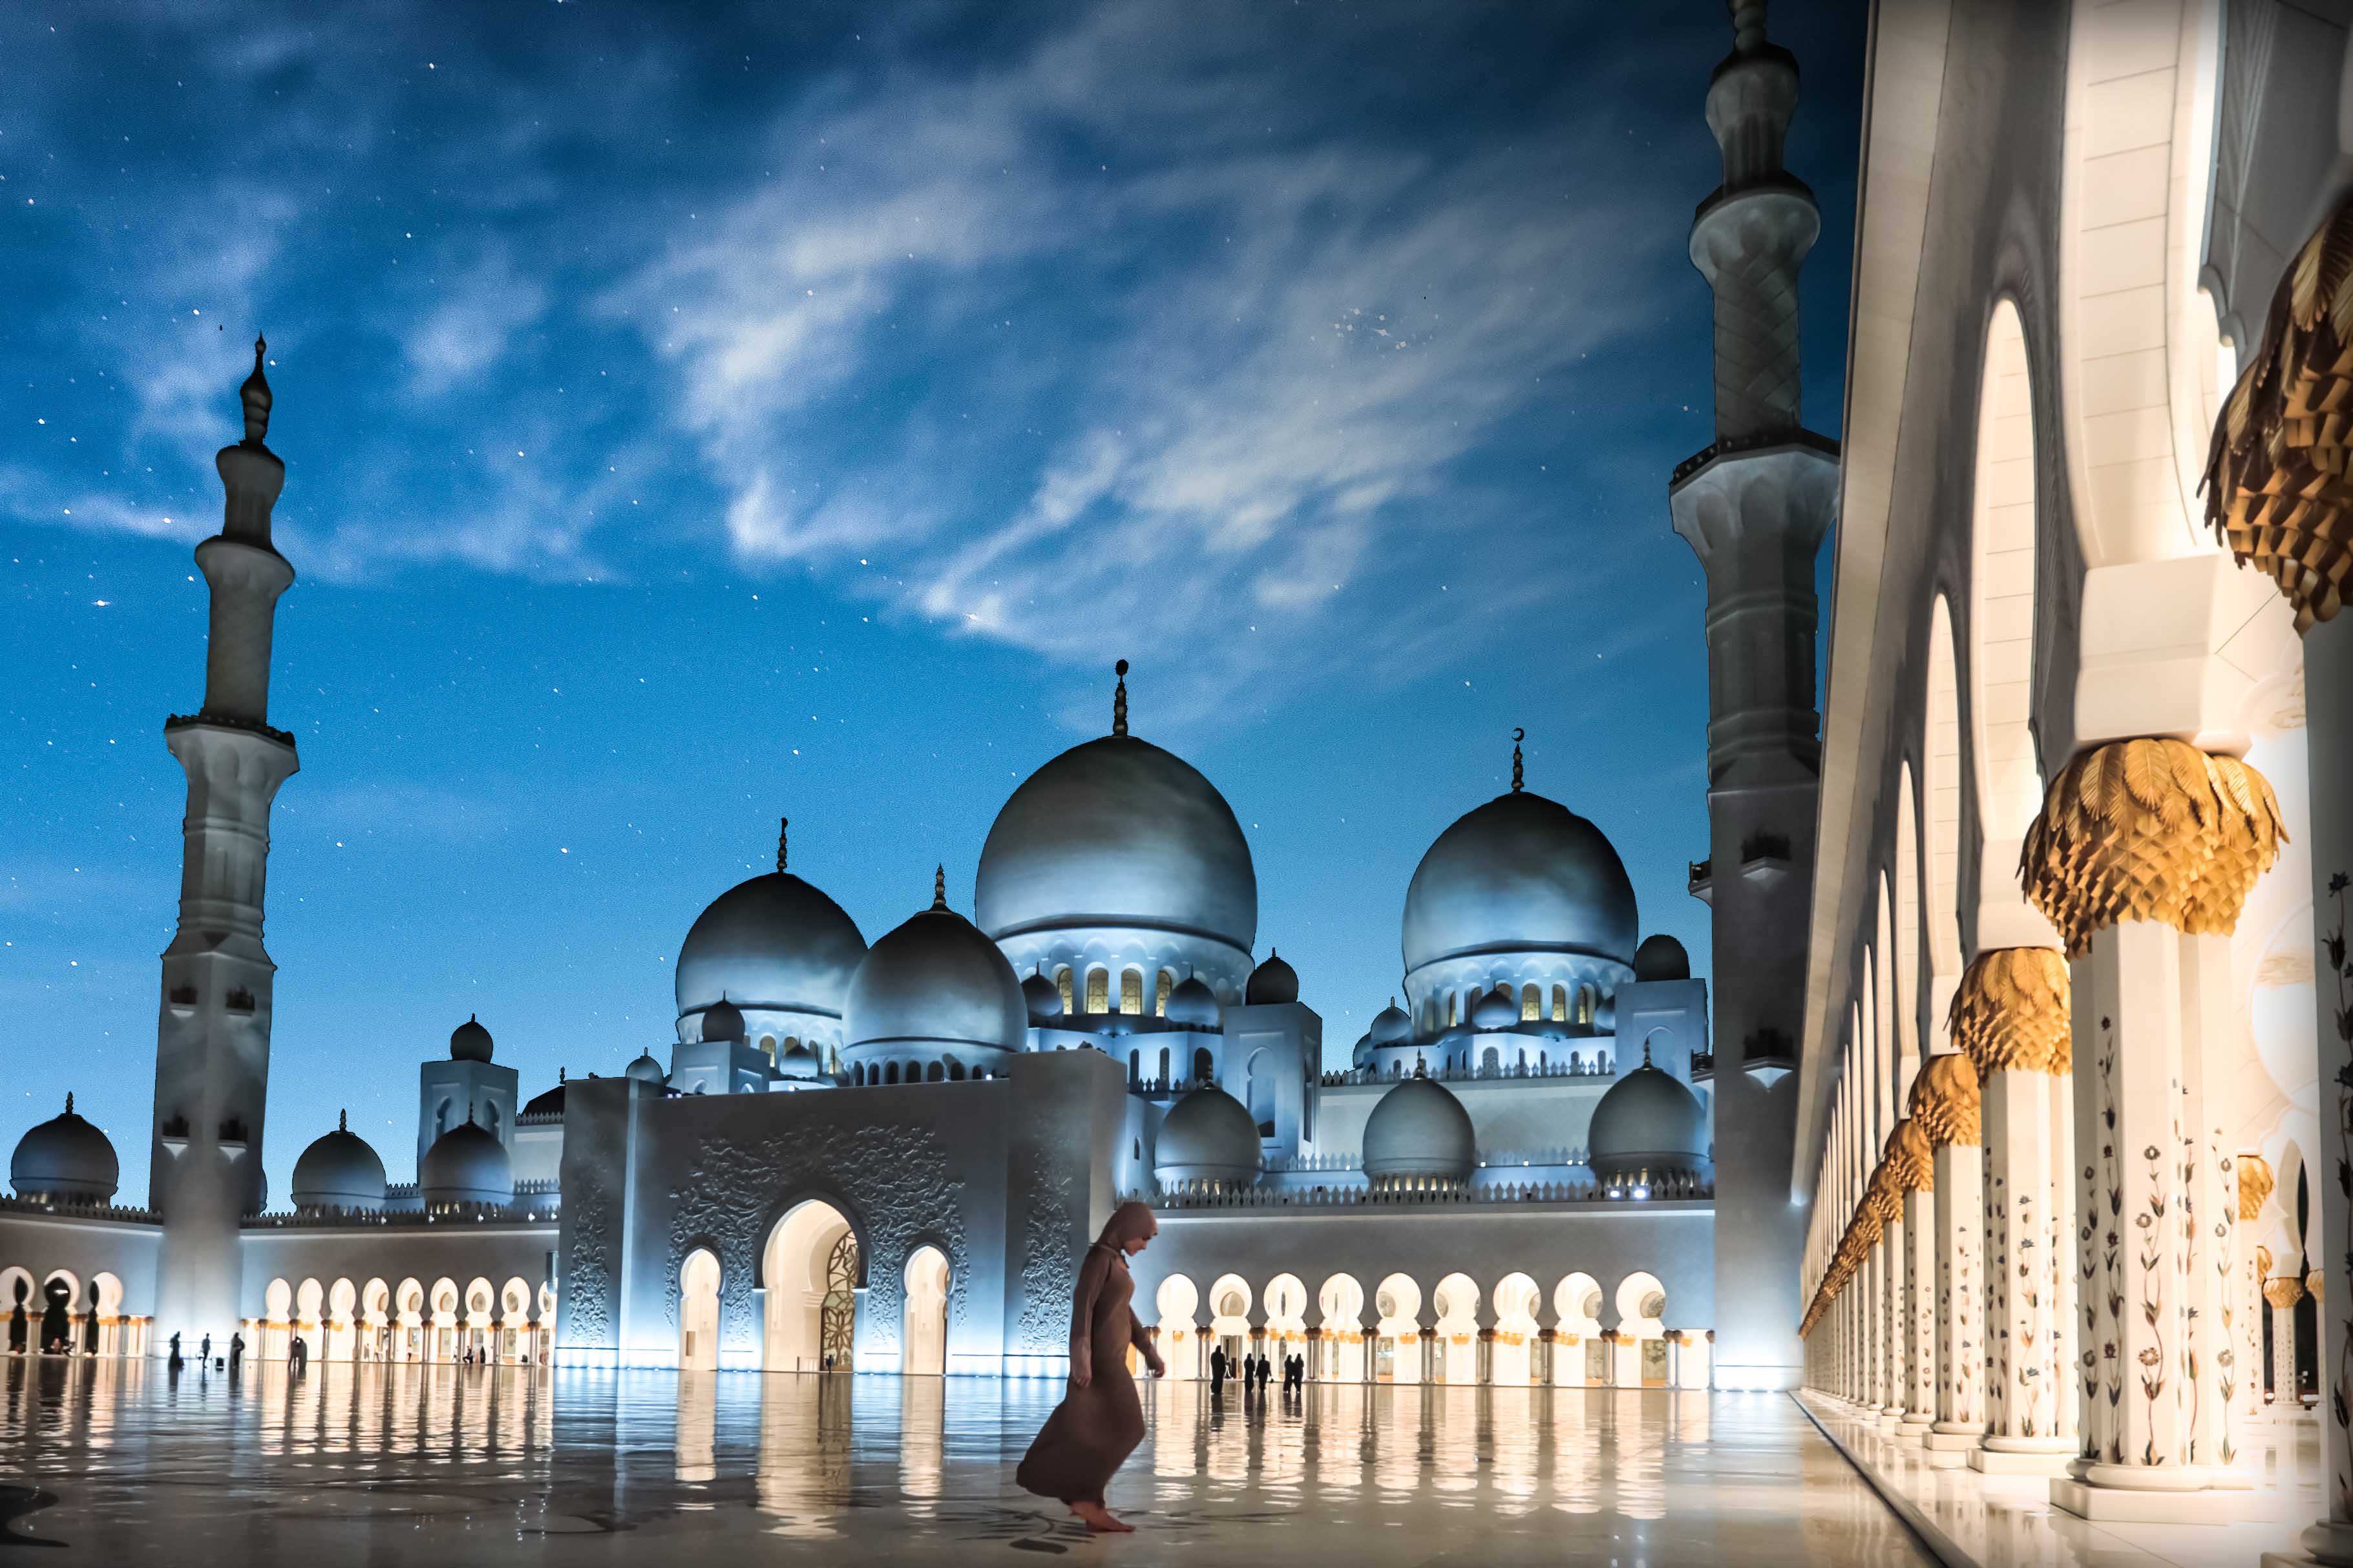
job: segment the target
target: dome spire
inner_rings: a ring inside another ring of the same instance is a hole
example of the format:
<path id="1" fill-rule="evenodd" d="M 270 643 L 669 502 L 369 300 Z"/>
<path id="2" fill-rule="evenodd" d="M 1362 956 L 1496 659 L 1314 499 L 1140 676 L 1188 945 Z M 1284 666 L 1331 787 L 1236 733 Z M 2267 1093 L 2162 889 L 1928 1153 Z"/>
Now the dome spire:
<path id="1" fill-rule="evenodd" d="M 348 1132 L 347 1109 L 339 1110 L 338 1131 Z"/>
<path id="2" fill-rule="evenodd" d="M 788 833 L 789 816 L 779 816 L 779 834 L 776 858 L 776 870 L 780 875 L 787 870 Z"/>
<path id="3" fill-rule="evenodd" d="M 934 911 L 944 911 L 948 910 L 944 889 L 944 863 L 935 867 L 934 897 L 931 909 Z"/>
<path id="4" fill-rule="evenodd" d="M 1521 742 L 1525 737 L 1525 727 L 1514 727 L 1514 735 L 1512 782 L 1512 793 L 1521 793 L 1524 789 L 1524 762 Z"/>
<path id="5" fill-rule="evenodd" d="M 1129 668 L 1129 662 L 1124 658 L 1115 662 L 1115 674 L 1117 678 L 1114 693 L 1113 735 L 1122 737 L 1128 735 L 1127 709 L 1127 694 L 1124 679 Z"/>
<path id="6" fill-rule="evenodd" d="M 72 1091 L 69 1091 L 66 1097 L 65 1107 L 65 1113 L 69 1115 L 74 1113 L 74 1097 Z"/>
<path id="7" fill-rule="evenodd" d="M 1736 49 L 1743 53 L 1751 53 L 1766 42 L 1767 0 L 1727 0 L 1735 36 Z"/>

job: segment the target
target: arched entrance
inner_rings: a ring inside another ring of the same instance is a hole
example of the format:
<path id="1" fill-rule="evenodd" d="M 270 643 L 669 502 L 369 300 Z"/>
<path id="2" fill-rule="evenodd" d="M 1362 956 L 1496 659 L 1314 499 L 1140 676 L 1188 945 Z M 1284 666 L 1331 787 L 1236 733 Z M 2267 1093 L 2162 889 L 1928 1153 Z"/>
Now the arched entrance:
<path id="1" fill-rule="evenodd" d="M 1468 1276 L 1455 1272 L 1441 1279 L 1433 1294 L 1433 1305 L 1438 1315 L 1435 1330 L 1437 1342 L 1430 1369 L 1430 1381 L 1451 1384 L 1477 1383 L 1478 1328 L 1476 1318 L 1480 1294 L 1477 1285 Z"/>
<path id="2" fill-rule="evenodd" d="M 1553 1380 L 1558 1384 L 1602 1386 L 1610 1380 L 1611 1369 L 1607 1343 L 1599 1339 L 1604 1296 L 1599 1282 L 1590 1274 L 1577 1272 L 1565 1277 L 1555 1289 L 1553 1301 L 1556 1317 L 1556 1346 Z"/>
<path id="3" fill-rule="evenodd" d="M 713 1371 L 718 1367 L 721 1265 L 715 1255 L 703 1247 L 690 1252 L 681 1268 L 681 1281 L 679 1366 L 682 1372 Z"/>
<path id="4" fill-rule="evenodd" d="M 1421 1304 L 1421 1289 L 1412 1279 L 1402 1274 L 1393 1274 L 1382 1279 L 1376 1292 L 1377 1336 L 1375 1341 L 1374 1382 L 1421 1382 L 1419 1311 Z"/>
<path id="5" fill-rule="evenodd" d="M 813 1199 L 796 1205 L 776 1223 L 764 1248 L 762 1276 L 765 1294 L 764 1368 L 775 1372 L 849 1371 L 855 1334 L 855 1290 L 860 1270 L 855 1238 L 846 1216 L 829 1204 Z"/>
<path id="6" fill-rule="evenodd" d="M 1214 1341 L 1225 1349 L 1229 1373 L 1237 1373 L 1245 1353 L 1255 1353 L 1249 1317 L 1251 1309 L 1253 1293 L 1251 1286 L 1237 1273 L 1219 1276 L 1210 1289 L 1211 1319 L 1210 1331 Z"/>
<path id="7" fill-rule="evenodd" d="M 1528 1275 L 1514 1272 L 1499 1282 L 1494 1292 L 1495 1334 L 1493 1343 L 1490 1381 L 1498 1385 L 1524 1385 L 1540 1380 L 1535 1374 L 1542 1369 L 1535 1351 L 1540 1330 L 1535 1317 L 1541 1298 L 1540 1289 Z"/>
<path id="8" fill-rule="evenodd" d="M 1331 1276 L 1318 1291 L 1318 1304 L 1322 1321 L 1321 1365 L 1315 1375 L 1324 1380 L 1344 1383 L 1362 1383 L 1366 1377 L 1366 1354 L 1362 1319 L 1365 1297 L 1363 1287 L 1352 1275 L 1343 1273 Z"/>
<path id="9" fill-rule="evenodd" d="M 1154 1300 L 1159 1331 L 1158 1346 L 1170 1377 L 1197 1379 L 1202 1375 L 1201 1362 L 1206 1352 L 1202 1350 L 1196 1315 L 1198 1304 L 1198 1290 L 1187 1276 L 1176 1273 L 1161 1281 Z"/>
<path id="10" fill-rule="evenodd" d="M 69 1276 L 60 1273 L 51 1277 L 43 1286 L 43 1307 L 39 1338 L 40 1349 L 45 1353 L 69 1353 L 74 1348 L 72 1335 L 72 1314 L 75 1283 Z"/>
<path id="11" fill-rule="evenodd" d="M 1622 1280 L 1616 1293 L 1620 1332 L 1617 1384 L 1622 1387 L 1664 1387 L 1669 1380 L 1663 1319 L 1666 1299 L 1662 1285 L 1653 1275 L 1638 1271 Z"/>
<path id="12" fill-rule="evenodd" d="M 909 1374 L 937 1375 L 944 1373 L 947 1300 L 951 1282 L 948 1258 L 936 1247 L 925 1245 L 911 1254 L 903 1273 L 902 1343 L 902 1370 Z"/>

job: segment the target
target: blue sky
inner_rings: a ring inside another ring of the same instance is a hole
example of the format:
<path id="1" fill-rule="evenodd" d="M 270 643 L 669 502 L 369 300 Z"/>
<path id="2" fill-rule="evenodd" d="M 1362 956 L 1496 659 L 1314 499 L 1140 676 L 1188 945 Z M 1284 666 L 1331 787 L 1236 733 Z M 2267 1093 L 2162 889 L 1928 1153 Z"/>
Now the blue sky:
<path id="1" fill-rule="evenodd" d="M 1683 892 L 1684 862 L 1704 852 L 1703 589 L 1664 506 L 1668 469 L 1709 439 L 1708 294 L 1683 252 L 1690 212 L 1717 177 L 1701 104 L 1729 34 L 1719 6 L 1173 4 L 282 7 L 193 3 L 16 8 L 1 16 L 0 209 L 9 296 L 0 392 L 0 989 L 9 1070 L 0 1138 L 53 1114 L 69 1088 L 122 1152 L 124 1200 L 143 1201 L 159 954 L 172 926 L 184 785 L 159 727 L 200 697 L 205 603 L 188 548 L 219 525 L 216 476 L 257 328 L 270 338 L 274 447 L 290 469 L 276 535 L 301 578 L 280 605 L 272 716 L 302 748 L 274 818 L 268 942 L 280 966 L 266 1163 L 280 1197 L 295 1155 L 346 1106 L 399 1180 L 411 1173 L 417 1064 L 478 1013 L 530 1093 L 671 1038 L 670 958 L 701 905 L 773 859 L 775 818 L 793 816 L 793 862 L 876 936 L 927 901 L 935 860 L 962 908 L 990 817 L 1021 776 L 1108 724 L 1111 662 L 1130 658 L 1134 731 L 1186 754 L 1222 788 L 1251 837 L 1261 886 L 1260 941 L 1295 963 L 1338 1057 L 1398 985 L 1398 912 L 1414 861 L 1448 821 L 1507 786 L 1511 728 L 1526 726 L 1529 784 L 1600 823 L 1630 865 L 1644 921 L 1706 955 L 1704 910 Z M 1824 0 L 1773 17 L 1808 74 L 1788 160 L 1821 198 L 1825 233 L 1805 276 L 1808 423 L 1836 434 L 1863 26 L 1860 0 Z"/>

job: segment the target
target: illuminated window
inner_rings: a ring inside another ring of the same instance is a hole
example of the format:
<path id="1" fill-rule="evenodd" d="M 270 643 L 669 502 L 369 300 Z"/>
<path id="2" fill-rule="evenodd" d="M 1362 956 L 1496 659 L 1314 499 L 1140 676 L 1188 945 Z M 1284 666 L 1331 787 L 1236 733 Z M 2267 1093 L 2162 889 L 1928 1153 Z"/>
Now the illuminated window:
<path id="1" fill-rule="evenodd" d="M 1127 1016 L 1140 1016 L 1143 1011 L 1143 976 L 1139 970 L 1130 968 L 1123 972 L 1121 978 L 1121 1013 Z"/>
<path id="2" fill-rule="evenodd" d="M 1174 983 L 1173 972 L 1164 969 L 1158 972 L 1154 1016 L 1163 1017 L 1166 1016 L 1167 1005 Z"/>
<path id="3" fill-rule="evenodd" d="M 1578 988 L 1577 1002 L 1577 1022 L 1587 1025 L 1593 1024 L 1596 1013 L 1596 996 L 1594 989 L 1589 984 Z"/>
<path id="4" fill-rule="evenodd" d="M 1542 994 L 1539 986 L 1530 984 L 1524 987 L 1521 995 L 1521 1021 L 1538 1021 L 1542 1016 Z"/>
<path id="5" fill-rule="evenodd" d="M 1214 1059 L 1211 1052 L 1207 1047 L 1196 1048 L 1194 1055 L 1193 1076 L 1197 1083 L 1207 1083 L 1212 1080 L 1214 1074 Z"/>
<path id="6" fill-rule="evenodd" d="M 1090 971 L 1087 977 L 1085 1011 L 1090 1015 L 1101 1015 L 1109 1011 L 1109 978 L 1107 971 L 1098 968 Z"/>
<path id="7" fill-rule="evenodd" d="M 1063 1013 L 1068 1014 L 1075 1011 L 1071 972 L 1068 966 L 1058 967 L 1056 981 Z"/>
<path id="8" fill-rule="evenodd" d="M 1457 998 L 1450 993 L 1447 999 L 1446 1026 L 1451 1028 L 1457 1022 Z"/>
<path id="9" fill-rule="evenodd" d="M 1550 1016 L 1553 1022 L 1567 1022 L 1567 994 L 1565 985 L 1556 984 L 1552 987 Z"/>

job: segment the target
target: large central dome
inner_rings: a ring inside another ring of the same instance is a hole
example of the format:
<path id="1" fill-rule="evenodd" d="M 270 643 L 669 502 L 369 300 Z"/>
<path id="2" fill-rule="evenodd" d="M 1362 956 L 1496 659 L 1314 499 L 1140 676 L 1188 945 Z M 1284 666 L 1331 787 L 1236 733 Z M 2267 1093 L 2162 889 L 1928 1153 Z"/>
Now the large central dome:
<path id="1" fill-rule="evenodd" d="M 1249 954 L 1255 938 L 1257 909 L 1255 875 L 1249 846 L 1229 805 L 1199 772 L 1166 750 L 1122 733 L 1079 744 L 1046 763 L 1018 787 L 997 816 L 981 854 L 976 889 L 976 923 L 995 940 L 1065 928 L 1139 928 L 1208 937 Z"/>
<path id="2" fill-rule="evenodd" d="M 1402 924 L 1402 956 L 1408 973 L 1441 960 L 1488 953 L 1546 952 L 1591 955 L 1630 965 L 1637 949 L 1638 926 L 1636 900 L 1621 859 L 1599 827 L 1551 799 L 1516 789 L 1471 811 L 1443 832 L 1421 859 L 1409 888 Z"/>

